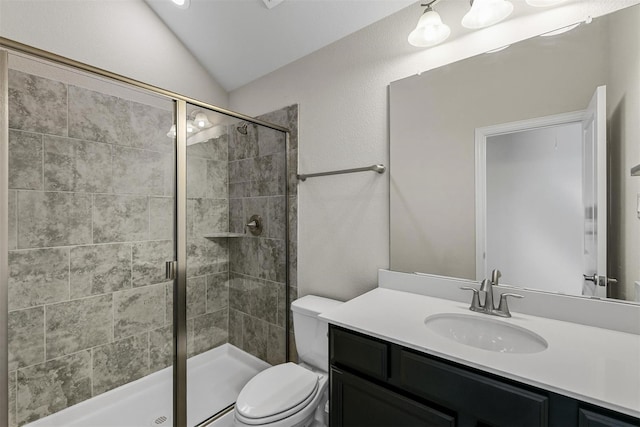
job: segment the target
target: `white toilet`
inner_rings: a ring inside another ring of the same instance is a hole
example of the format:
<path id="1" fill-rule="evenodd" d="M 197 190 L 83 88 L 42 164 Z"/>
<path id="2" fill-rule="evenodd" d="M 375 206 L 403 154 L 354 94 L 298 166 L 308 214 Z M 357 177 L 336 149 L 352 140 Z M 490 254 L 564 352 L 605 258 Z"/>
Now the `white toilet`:
<path id="1" fill-rule="evenodd" d="M 291 304 L 295 333 L 296 346 L 299 357 L 299 364 L 289 362 L 268 368 L 254 377 L 244 386 L 237 399 L 234 414 L 234 424 L 239 426 L 295 427 L 326 426 L 327 421 L 325 409 L 328 393 L 328 330 L 327 323 L 319 319 L 318 315 L 342 303 L 340 301 L 309 295 L 296 300 Z"/>

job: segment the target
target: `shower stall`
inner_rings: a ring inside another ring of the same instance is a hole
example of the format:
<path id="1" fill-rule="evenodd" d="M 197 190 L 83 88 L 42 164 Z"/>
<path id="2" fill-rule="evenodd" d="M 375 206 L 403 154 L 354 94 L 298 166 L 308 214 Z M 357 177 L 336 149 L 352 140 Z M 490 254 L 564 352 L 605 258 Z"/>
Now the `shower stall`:
<path id="1" fill-rule="evenodd" d="M 0 325 L 7 330 L 0 336 L 0 398 L 0 426 L 187 426 L 206 425 L 230 409 L 243 385 L 260 370 L 296 357 L 289 352 L 289 305 L 297 290 L 288 281 L 295 264 L 295 154 L 297 106 L 291 106 L 254 118 L 232 112 L 0 38 L 0 241 Z"/>

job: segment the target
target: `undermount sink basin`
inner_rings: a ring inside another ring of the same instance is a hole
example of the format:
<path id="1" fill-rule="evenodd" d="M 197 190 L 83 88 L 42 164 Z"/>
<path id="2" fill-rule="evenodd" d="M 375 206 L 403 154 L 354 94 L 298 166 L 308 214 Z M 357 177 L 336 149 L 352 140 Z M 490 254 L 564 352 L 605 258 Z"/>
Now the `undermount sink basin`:
<path id="1" fill-rule="evenodd" d="M 441 314 L 430 316 L 425 319 L 425 325 L 431 331 L 441 336 L 465 345 L 495 352 L 510 353 L 535 353 L 543 351 L 548 347 L 548 343 L 541 337 L 533 332 L 526 329 L 500 320 L 484 317 L 452 313 L 450 314 Z"/>

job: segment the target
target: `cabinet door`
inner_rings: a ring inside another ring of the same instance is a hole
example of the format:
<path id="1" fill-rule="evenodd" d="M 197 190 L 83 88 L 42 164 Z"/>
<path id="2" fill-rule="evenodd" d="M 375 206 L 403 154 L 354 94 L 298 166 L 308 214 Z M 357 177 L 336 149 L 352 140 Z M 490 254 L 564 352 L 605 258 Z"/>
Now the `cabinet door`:
<path id="1" fill-rule="evenodd" d="M 610 416 L 598 413 L 582 408 L 579 411 L 579 427 L 632 427 L 640 425 L 640 420 L 634 420 L 638 422 L 629 421 L 629 422 L 620 418 L 614 418 Z"/>
<path id="2" fill-rule="evenodd" d="M 420 427 L 455 427 L 455 418 L 439 411 L 419 403 L 351 374 L 332 368 L 331 373 L 330 418 L 330 427 Z"/>

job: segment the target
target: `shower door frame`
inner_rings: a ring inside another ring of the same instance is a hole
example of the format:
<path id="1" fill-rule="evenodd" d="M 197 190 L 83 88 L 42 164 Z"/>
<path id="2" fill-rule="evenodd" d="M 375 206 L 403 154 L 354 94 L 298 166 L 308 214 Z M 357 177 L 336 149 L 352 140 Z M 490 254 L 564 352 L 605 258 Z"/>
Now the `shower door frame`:
<path id="1" fill-rule="evenodd" d="M 200 101 L 133 79 L 5 38 L 0 37 L 0 387 L 7 387 L 0 396 L 0 425 L 8 423 L 8 243 L 8 104 L 8 54 L 17 53 L 73 68 L 117 82 L 132 86 L 172 100 L 175 104 L 176 134 L 175 161 L 175 218 L 174 253 L 177 263 L 173 291 L 174 302 L 173 309 L 173 427 L 183 427 L 187 425 L 187 314 L 186 310 L 187 222 L 187 104 L 193 105 L 241 120 L 285 133 L 285 154 L 290 151 L 290 129 Z M 290 302 L 289 217 L 290 208 L 289 193 L 289 162 L 285 160 L 285 207 L 286 211 L 285 244 L 285 298 L 287 302 L 285 314 L 285 360 L 289 362 L 290 348 L 289 329 L 290 311 L 288 307 Z M 200 425 L 207 425 L 211 419 L 203 421 Z"/>

